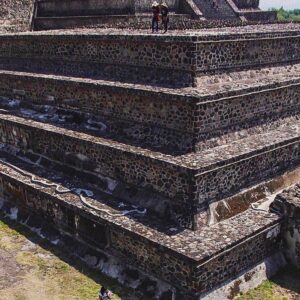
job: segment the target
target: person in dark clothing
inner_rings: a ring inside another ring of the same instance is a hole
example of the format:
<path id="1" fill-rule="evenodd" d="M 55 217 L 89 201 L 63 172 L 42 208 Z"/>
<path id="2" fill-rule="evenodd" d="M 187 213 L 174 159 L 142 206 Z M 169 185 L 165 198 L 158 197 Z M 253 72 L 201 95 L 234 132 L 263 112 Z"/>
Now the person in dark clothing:
<path id="1" fill-rule="evenodd" d="M 168 30 L 169 18 L 169 9 L 167 4 L 165 3 L 167 2 L 163 2 L 161 5 L 161 9 L 162 23 L 164 27 L 164 32 L 165 34 Z"/>
<path id="2" fill-rule="evenodd" d="M 159 15 L 160 11 L 158 2 L 154 1 L 152 5 L 152 11 L 153 15 L 152 20 L 152 33 L 157 32 L 158 32 L 159 20 Z"/>

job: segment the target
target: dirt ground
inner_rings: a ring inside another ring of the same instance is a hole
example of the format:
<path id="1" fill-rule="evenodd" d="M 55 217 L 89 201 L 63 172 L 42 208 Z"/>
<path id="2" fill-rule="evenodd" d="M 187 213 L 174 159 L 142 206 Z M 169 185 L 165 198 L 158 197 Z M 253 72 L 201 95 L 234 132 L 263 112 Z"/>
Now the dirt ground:
<path id="1" fill-rule="evenodd" d="M 80 262 L 74 261 L 74 258 L 70 257 L 64 253 L 58 247 L 52 246 L 22 226 L 7 222 L 0 219 L 0 300 L 50 300 L 97 299 L 97 293 L 101 285 L 107 286 L 114 294 L 113 300 L 122 299 L 127 299 L 134 300 L 141 299 L 145 300 L 145 297 L 136 294 L 132 291 L 122 286 L 116 281 L 110 279 L 105 276 L 86 267 Z M 257 288 L 237 298 L 239 300 L 300 300 L 300 272 L 291 267 L 287 267 L 277 276 L 271 281 L 267 281 Z"/>
<path id="2" fill-rule="evenodd" d="M 74 257 L 69 257 L 57 247 L 51 245 L 39 237 L 22 226 L 6 222 L 0 219 L 0 300 L 54 300 L 97 299 L 97 294 L 101 284 L 107 287 L 114 293 L 113 300 L 122 299 L 142 299 L 140 295 L 136 295 L 133 291 L 121 286 L 117 281 L 110 279 L 100 273 L 85 267 L 80 261 L 74 261 Z"/>

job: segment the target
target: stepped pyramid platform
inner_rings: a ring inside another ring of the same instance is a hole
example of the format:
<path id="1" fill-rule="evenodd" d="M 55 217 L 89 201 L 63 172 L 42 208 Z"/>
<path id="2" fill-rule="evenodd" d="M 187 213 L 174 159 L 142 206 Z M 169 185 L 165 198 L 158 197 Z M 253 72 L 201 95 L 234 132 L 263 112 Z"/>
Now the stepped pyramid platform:
<path id="1" fill-rule="evenodd" d="M 154 280 L 163 281 L 170 293 L 186 299 L 230 299 L 238 292 L 253 286 L 284 264 L 281 233 L 285 228 L 285 217 L 267 209 L 277 194 L 283 189 L 298 182 L 300 177 L 300 117 L 299 113 L 300 75 L 300 24 L 285 24 L 254 25 L 216 29 L 173 31 L 164 35 L 150 34 L 146 31 L 109 29 L 31 32 L 0 35 L 0 206 L 4 214 L 29 225 L 31 219 L 39 216 L 43 223 L 58 230 L 61 239 L 67 236 L 93 249 L 100 255 L 111 255 L 122 264 L 139 270 Z M 152 299 L 166 299 L 161 295 L 151 293 Z"/>

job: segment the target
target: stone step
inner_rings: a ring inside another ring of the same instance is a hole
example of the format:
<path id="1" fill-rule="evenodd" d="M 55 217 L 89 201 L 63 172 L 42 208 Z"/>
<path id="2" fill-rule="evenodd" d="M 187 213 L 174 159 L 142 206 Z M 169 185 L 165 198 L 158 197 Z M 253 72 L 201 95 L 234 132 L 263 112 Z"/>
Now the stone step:
<path id="1" fill-rule="evenodd" d="M 234 282 L 242 274 L 250 274 L 254 267 L 278 252 L 280 247 L 280 238 L 281 218 L 274 214 L 251 209 L 230 219 L 205 228 L 198 232 L 163 225 L 160 221 L 145 215 L 129 214 L 120 208 L 112 207 L 107 200 L 96 193 L 92 195 L 91 191 L 80 194 L 84 197 L 79 197 L 75 190 L 86 187 L 63 175 L 64 181 L 58 179 L 61 174 L 42 168 L 37 164 L 30 164 L 7 155 L 1 151 L 0 156 L 0 171 L 1 199 L 0 208 L 3 213 L 30 226 L 31 219 L 38 215 L 44 223 L 49 222 L 65 234 L 69 234 L 107 253 L 112 253 L 130 266 L 137 266 L 148 274 L 162 279 L 181 290 L 193 300 L 196 295 L 201 296 L 218 288 L 226 282 Z M 34 224 L 34 228 L 39 228 L 39 224 Z"/>
<path id="2" fill-rule="evenodd" d="M 299 114 L 299 103 L 293 100 L 299 98 L 300 76 L 300 64 L 277 67 L 217 74 L 213 76 L 202 76 L 198 78 L 198 86 L 194 88 L 173 89 L 146 85 L 138 85 L 118 83 L 102 80 L 96 80 L 44 74 L 6 71 L 0 71 L 0 96 L 22 100 L 21 105 L 35 109 L 32 105 L 50 105 L 57 108 L 61 108 L 75 114 L 86 113 L 96 117 L 103 125 L 102 131 L 97 131 L 98 135 L 122 142 L 139 146 L 174 155 L 182 154 L 193 151 L 200 151 L 225 144 L 266 130 L 275 129 L 289 119 Z M 8 108 L 11 102 L 1 100 L 0 105 Z"/>
<path id="3" fill-rule="evenodd" d="M 165 214 L 170 216 L 182 226 L 195 229 L 199 227 L 200 220 L 207 218 L 207 208 L 210 204 L 221 200 L 263 181 L 277 176 L 292 168 L 296 168 L 300 161 L 299 145 L 300 141 L 299 131 L 300 123 L 297 117 L 275 130 L 271 130 L 198 153 L 191 153 L 179 156 L 172 156 L 103 138 L 65 128 L 60 125 L 47 124 L 16 116 L 5 113 L 0 113 L 1 139 L 3 143 L 17 148 L 27 153 L 32 153 L 65 166 L 79 170 L 97 178 L 104 178 L 107 182 L 112 181 L 119 185 L 122 191 L 132 188 L 138 191 L 145 191 L 145 202 L 153 208 L 159 203 L 163 203 Z"/>
<path id="4" fill-rule="evenodd" d="M 285 25 L 275 27 L 261 26 L 228 28 L 219 31 L 215 29 L 210 30 L 174 32 L 163 35 L 157 34 L 149 34 L 149 31 L 106 29 L 75 31 L 52 31 L 1 35 L 0 52 L 0 63 L 3 69 L 11 69 L 16 70 L 25 69 L 32 72 L 42 68 L 44 72 L 85 77 L 107 77 L 108 75 L 116 81 L 141 82 L 156 85 L 166 85 L 179 86 L 196 85 L 196 79 L 198 75 L 208 72 L 216 72 L 222 70 L 233 70 L 237 68 L 249 69 L 254 67 L 271 66 L 279 64 L 296 62 L 300 60 L 300 55 L 298 50 L 300 41 L 299 24 Z M 269 29 L 273 28 L 273 32 Z"/>

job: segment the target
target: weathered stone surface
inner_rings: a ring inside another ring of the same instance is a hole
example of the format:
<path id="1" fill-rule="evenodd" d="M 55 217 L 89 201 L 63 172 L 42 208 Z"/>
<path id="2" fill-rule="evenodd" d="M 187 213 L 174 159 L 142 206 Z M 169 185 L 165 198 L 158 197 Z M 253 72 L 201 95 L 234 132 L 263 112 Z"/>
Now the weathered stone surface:
<path id="1" fill-rule="evenodd" d="M 160 87 L 155 89 L 148 85 L 118 84 L 107 81 L 17 72 L 2 71 L 0 75 L 1 85 L 1 95 L 13 98 L 17 98 L 39 104 L 50 104 L 69 109 L 74 109 L 93 114 L 104 119 L 103 123 L 109 123 L 108 127 L 112 138 L 121 140 L 125 142 L 132 142 L 166 152 L 180 153 L 192 150 L 197 151 L 226 143 L 267 129 L 274 129 L 284 123 L 288 122 L 289 117 L 297 114 L 299 109 L 298 103 L 292 100 L 298 97 L 299 89 L 299 64 L 283 67 L 264 68 L 259 71 L 248 71 L 232 72 L 227 75 L 201 76 L 196 88 L 173 89 Z M 282 82 L 281 77 L 289 79 Z"/>
<path id="2" fill-rule="evenodd" d="M 157 83 L 169 84 L 175 80 L 175 85 L 195 85 L 196 76 L 204 72 L 223 69 L 246 68 L 253 66 L 272 66 L 276 63 L 294 62 L 300 59 L 298 50 L 300 40 L 298 35 L 291 36 L 299 31 L 299 24 L 294 25 L 270 26 L 262 27 L 256 26 L 241 27 L 239 33 L 234 29 L 228 28 L 219 32 L 208 29 L 202 32 L 190 31 L 169 33 L 165 35 L 152 35 L 142 31 L 128 31 L 127 36 L 119 30 L 109 30 L 101 29 L 96 32 L 86 31 L 79 33 L 75 31 L 53 33 L 49 32 L 14 35 L 1 35 L 0 57 L 6 57 L 2 67 L 13 65 L 20 67 L 24 66 L 33 70 L 41 64 L 45 72 L 49 72 L 67 73 L 71 75 L 80 75 L 85 77 L 101 75 L 109 76 L 102 69 L 108 68 L 110 76 L 118 79 L 135 81 L 140 80 L 151 82 L 149 78 L 155 78 Z M 23 58 L 18 64 L 14 64 L 14 60 Z M 139 71 L 138 78 L 134 70 Z M 163 76 L 158 76 L 161 71 Z M 286 27 L 289 30 L 283 31 Z"/>
<path id="3" fill-rule="evenodd" d="M 291 126 L 282 127 L 277 130 L 258 135 L 240 141 L 233 142 L 229 145 L 213 148 L 203 152 L 178 156 L 165 155 L 161 153 L 123 144 L 87 134 L 59 127 L 55 125 L 45 124 L 7 114 L 0 114 L 0 125 L 1 139 L 3 143 L 19 148 L 26 153 L 30 151 L 49 159 L 97 176 L 103 176 L 113 179 L 118 182 L 144 188 L 149 192 L 157 193 L 170 200 L 171 210 L 180 215 L 178 219 L 182 226 L 193 228 L 199 223 L 193 219 L 199 212 L 206 210 L 208 204 L 229 196 L 260 181 L 268 179 L 280 174 L 299 163 L 299 152 L 298 121 Z"/>
<path id="4" fill-rule="evenodd" d="M 233 296 L 245 282 L 253 279 L 251 272 L 265 261 L 280 254 L 286 223 L 286 217 L 269 212 L 268 205 L 275 195 L 270 195 L 298 180 L 300 159 L 299 112 L 299 23 L 244 26 L 218 29 L 174 31 L 164 35 L 150 34 L 144 30 L 126 30 L 114 29 L 55 31 L 4 35 L 0 35 L 0 142 L 0 184 L 1 208 L 6 216 L 24 222 L 36 229 L 40 223 L 50 224 L 57 229 L 46 233 L 54 239 L 63 232 L 79 240 L 86 246 L 99 249 L 106 258 L 110 254 L 124 261 L 127 277 L 134 281 L 131 266 L 137 266 L 141 271 L 175 286 L 189 298 L 202 297 L 228 283 Z M 157 282 L 148 279 L 139 286 L 152 298 Z M 86 262 L 94 266 L 102 260 L 92 251 L 86 254 Z M 298 245 L 295 241 L 292 256 L 298 261 Z M 286 236 L 291 242 L 296 235 L 292 221 L 293 235 Z"/>
<path id="5" fill-rule="evenodd" d="M 265 257 L 277 252 L 280 240 L 278 234 L 280 230 L 281 219 L 274 214 L 258 213 L 252 209 L 233 218 L 205 228 L 200 232 L 193 232 L 189 230 L 182 231 L 178 228 L 167 227 L 158 220 L 150 217 L 142 218 L 135 218 L 134 215 L 129 218 L 121 213 L 120 208 L 114 208 L 102 201 L 103 195 L 100 199 L 96 196 L 86 198 L 97 210 L 83 205 L 78 196 L 72 192 L 57 192 L 55 186 L 48 187 L 40 183 L 45 181 L 49 184 L 55 182 L 61 186 L 60 190 L 67 188 L 77 188 L 78 182 L 66 177 L 61 182 L 53 181 L 53 176 L 60 176 L 57 172 L 51 173 L 40 167 L 19 161 L 15 165 L 35 176 L 34 182 L 29 174 L 29 176 L 2 163 L 0 172 L 1 182 L 1 197 L 10 202 L 12 206 L 17 206 L 33 213 L 44 216 L 43 220 L 54 223 L 59 228 L 76 235 L 87 243 L 94 244 L 98 247 L 117 251 L 125 261 L 169 282 L 189 291 L 198 294 L 208 292 L 214 284 L 219 284 L 229 279 Z M 1 157 L 5 156 L 6 162 L 13 162 L 14 158 L 2 152 Z M 247 238 L 243 243 L 239 244 L 240 239 Z M 252 249 L 250 254 L 245 249 Z"/>

